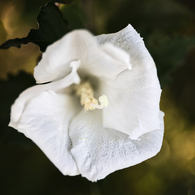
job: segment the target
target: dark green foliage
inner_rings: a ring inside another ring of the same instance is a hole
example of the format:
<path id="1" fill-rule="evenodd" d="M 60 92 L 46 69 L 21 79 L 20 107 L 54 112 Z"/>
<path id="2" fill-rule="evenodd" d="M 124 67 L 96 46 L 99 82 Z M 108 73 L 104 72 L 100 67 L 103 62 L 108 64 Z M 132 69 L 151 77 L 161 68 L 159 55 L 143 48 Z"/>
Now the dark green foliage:
<path id="1" fill-rule="evenodd" d="M 145 43 L 157 66 L 158 74 L 162 87 L 167 86 L 172 79 L 170 75 L 173 71 L 180 67 L 185 58 L 186 55 L 189 50 L 195 43 L 195 28 L 194 24 L 195 20 L 195 12 L 191 11 L 181 4 L 173 1 L 167 0 L 141 0 L 139 1 L 122 1 L 117 9 L 114 9 L 109 21 L 108 20 L 107 26 L 108 32 L 114 32 L 118 31 L 123 28 L 129 23 L 137 30 L 143 38 Z"/>
<path id="2" fill-rule="evenodd" d="M 108 0 L 104 1 L 94 0 L 90 1 L 84 0 L 76 0 L 67 6 L 72 0 L 53 0 L 53 2 L 48 4 L 42 8 L 38 17 L 40 28 L 36 30 L 31 30 L 26 38 L 9 40 L 3 45 L 4 49 L 12 46 L 21 47 L 21 44 L 26 44 L 32 42 L 40 46 L 41 51 L 44 51 L 47 46 L 52 43 L 71 30 L 81 28 L 85 28 L 96 34 L 117 32 L 125 27 L 129 22 L 136 29 L 143 39 L 156 64 L 161 85 L 164 88 L 161 102 L 163 111 L 165 112 L 165 136 L 162 149 L 158 155 L 151 159 L 138 165 L 118 171 L 95 183 L 90 182 L 80 176 L 71 177 L 62 175 L 53 164 L 49 161 L 38 147 L 20 133 L 8 126 L 11 106 L 22 91 L 35 84 L 33 77 L 22 72 L 17 76 L 9 76 L 8 81 L 0 81 L 0 149 L 2 158 L 0 162 L 1 184 L 1 193 L 8 195 L 16 194 L 41 195 L 55 194 L 60 195 L 70 194 L 75 195 L 106 195 L 110 194 L 115 195 L 125 195 L 129 194 L 136 195 L 181 195 L 186 194 L 191 195 L 195 195 L 195 175 L 194 134 L 195 128 L 188 128 L 188 121 L 190 118 L 194 126 L 195 116 L 195 48 L 195 4 L 193 0 L 145 0 L 135 1 Z M 22 14 L 22 20 L 29 24 L 29 18 L 35 20 L 38 10 L 37 3 L 41 4 L 44 0 L 37 0 L 33 1 L 25 0 L 18 0 L 16 1 L 26 2 L 24 10 Z M 0 21 L 0 26 L 1 34 L 0 41 L 6 40 L 6 29 Z M 63 3 L 60 12 L 54 2 Z M 1 65 L 8 58 L 1 55 Z M 188 117 L 177 117 L 183 113 Z M 92 29 L 87 23 L 90 18 Z M 31 11 L 34 15 L 29 15 Z M 176 105 L 174 108 L 172 104 Z"/>
<path id="3" fill-rule="evenodd" d="M 72 30 L 84 28 L 86 20 L 84 11 L 83 10 L 82 5 L 80 0 L 74 0 L 74 2 L 67 6 L 62 7 L 62 9 L 61 10 L 64 17 L 65 18 L 67 19 L 68 23 L 69 30 Z"/>
<path id="4" fill-rule="evenodd" d="M 67 23 L 67 22 L 63 17 L 59 9 L 53 2 L 49 3 L 45 6 L 41 8 L 40 12 L 37 18 L 39 24 L 39 28 L 37 29 L 31 29 L 31 30 L 27 36 L 28 37 L 12 39 L 7 41 L 0 46 L 0 49 L 7 49 L 11 47 L 16 47 L 20 48 L 22 44 L 26 44 L 30 42 L 32 42 L 40 47 L 40 49 L 43 53 L 45 51 L 46 47 L 62 37 L 64 34 L 68 32 Z"/>
<path id="5" fill-rule="evenodd" d="M 72 3 L 73 0 L 53 0 L 51 1 L 56 2 L 64 4 L 68 4 Z"/>
<path id="6" fill-rule="evenodd" d="M 195 60 L 195 46 L 190 52 L 186 58 L 186 59 L 182 66 L 176 70 L 172 76 L 173 77 L 173 81 L 169 87 L 170 87 L 172 93 L 173 100 L 178 106 L 182 108 L 182 112 L 184 112 L 186 116 L 190 119 L 193 124 L 194 124 L 195 118 L 195 106 L 194 102 L 195 98 L 195 68 L 194 64 Z"/>
<path id="7" fill-rule="evenodd" d="M 24 145 L 27 143 L 31 143 L 31 141 L 27 139 L 26 139 L 24 135 L 19 133 L 15 130 L 8 126 L 10 119 L 10 112 L 11 106 L 22 91 L 35 84 L 35 81 L 32 75 L 30 75 L 24 72 L 20 72 L 17 76 L 13 76 L 9 75 L 9 80 L 7 81 L 1 81 L 0 79 L 0 106 L 1 110 L 0 115 L 0 143 L 2 142 L 11 143 L 18 142 L 16 143 Z"/>
<path id="8" fill-rule="evenodd" d="M 159 79 L 162 87 L 167 86 L 173 79 L 171 75 L 175 70 L 181 66 L 185 58 L 186 54 L 186 52 L 190 50 L 194 45 L 195 47 L 195 36 L 193 37 L 172 36 L 160 35 L 160 33 L 152 33 L 147 39 L 145 43 L 146 43 L 147 47 L 155 61 L 157 67 Z"/>

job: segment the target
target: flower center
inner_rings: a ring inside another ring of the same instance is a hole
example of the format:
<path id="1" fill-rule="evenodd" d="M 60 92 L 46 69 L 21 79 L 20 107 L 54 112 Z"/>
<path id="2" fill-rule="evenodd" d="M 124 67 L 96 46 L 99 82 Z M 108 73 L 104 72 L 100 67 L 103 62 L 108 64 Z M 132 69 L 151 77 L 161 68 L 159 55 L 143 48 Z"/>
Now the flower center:
<path id="1" fill-rule="evenodd" d="M 84 109 L 87 110 L 93 110 L 97 108 L 97 109 L 101 109 L 108 106 L 108 100 L 106 95 L 103 95 L 99 97 L 100 106 L 98 103 L 98 101 L 95 97 L 94 99 L 94 94 L 93 89 L 90 83 L 88 81 L 86 82 L 80 83 L 80 84 L 75 86 L 77 96 L 81 97 L 80 98 L 80 102 L 83 107 L 84 105 Z"/>

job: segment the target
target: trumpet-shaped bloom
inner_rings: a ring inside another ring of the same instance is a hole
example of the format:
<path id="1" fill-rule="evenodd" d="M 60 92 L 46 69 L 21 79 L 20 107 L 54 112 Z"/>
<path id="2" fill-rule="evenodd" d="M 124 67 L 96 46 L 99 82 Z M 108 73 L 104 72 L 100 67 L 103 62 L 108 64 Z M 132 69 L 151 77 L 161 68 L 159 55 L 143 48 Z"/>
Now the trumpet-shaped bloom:
<path id="1" fill-rule="evenodd" d="M 34 73 L 34 77 L 39 84 L 24 91 L 18 98 L 13 105 L 11 111 L 11 120 L 9 125 L 21 132 L 34 141 L 61 172 L 65 175 L 76 175 L 80 174 L 90 180 L 95 181 L 102 179 L 112 172 L 137 164 L 159 153 L 162 143 L 164 129 L 163 124 L 163 114 L 159 109 L 159 104 L 161 91 L 154 62 L 148 51 L 145 47 L 143 40 L 130 24 L 125 29 L 113 34 L 107 34 L 94 37 L 88 31 L 82 30 L 77 30 L 69 33 L 48 47 L 41 60 L 35 68 Z"/>

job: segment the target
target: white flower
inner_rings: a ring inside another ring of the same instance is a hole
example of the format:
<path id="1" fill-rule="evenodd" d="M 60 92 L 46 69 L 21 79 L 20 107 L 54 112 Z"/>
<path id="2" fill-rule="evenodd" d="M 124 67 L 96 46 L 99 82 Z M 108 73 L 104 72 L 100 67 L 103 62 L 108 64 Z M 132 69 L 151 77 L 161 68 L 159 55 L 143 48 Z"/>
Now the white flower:
<path id="1" fill-rule="evenodd" d="M 21 94 L 12 107 L 11 112 L 11 121 L 9 125 L 21 132 L 34 141 L 43 151 L 47 156 L 64 175 L 81 175 L 92 181 L 102 179 L 112 172 L 137 164 L 155 155 L 160 150 L 162 143 L 164 127 L 163 126 L 163 114 L 159 109 L 159 104 L 161 91 L 154 62 L 146 48 L 141 38 L 130 24 L 125 29 L 113 34 L 101 35 L 94 38 L 88 31 L 82 30 L 76 30 L 66 35 L 52 45 L 48 47 L 41 60 L 35 68 L 34 75 L 37 83 L 50 83 L 35 86 L 28 89 Z M 97 102 L 99 97 L 100 103 Z"/>

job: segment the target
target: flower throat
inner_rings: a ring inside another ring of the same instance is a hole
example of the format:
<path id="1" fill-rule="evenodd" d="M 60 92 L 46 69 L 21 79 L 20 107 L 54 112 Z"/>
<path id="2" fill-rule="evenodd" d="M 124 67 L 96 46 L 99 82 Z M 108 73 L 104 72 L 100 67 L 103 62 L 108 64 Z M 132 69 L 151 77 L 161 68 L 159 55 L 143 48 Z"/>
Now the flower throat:
<path id="1" fill-rule="evenodd" d="M 79 84 L 75 86 L 76 91 L 76 95 L 80 97 L 80 102 L 83 107 L 84 105 L 84 109 L 86 110 L 103 109 L 103 108 L 108 106 L 108 100 L 106 95 L 103 95 L 99 97 L 100 106 L 98 103 L 98 101 L 95 97 L 94 99 L 94 92 L 92 87 L 88 80 L 87 82 L 82 82 Z"/>

